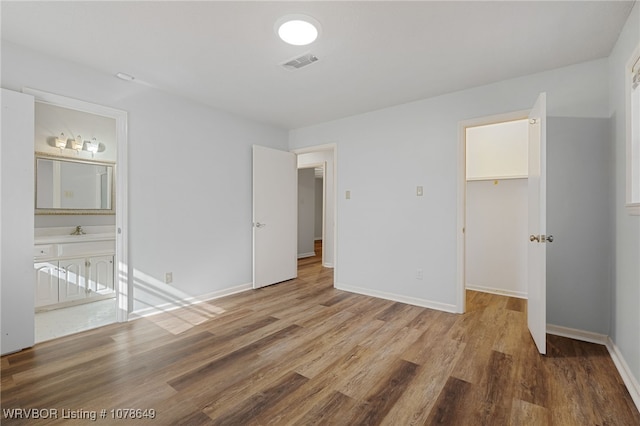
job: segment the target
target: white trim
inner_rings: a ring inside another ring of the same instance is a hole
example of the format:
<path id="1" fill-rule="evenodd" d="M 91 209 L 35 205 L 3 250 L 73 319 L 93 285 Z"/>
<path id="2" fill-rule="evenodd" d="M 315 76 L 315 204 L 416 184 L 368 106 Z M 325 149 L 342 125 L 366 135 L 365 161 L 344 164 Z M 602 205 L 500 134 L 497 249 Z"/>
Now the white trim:
<path id="1" fill-rule="evenodd" d="M 35 97 L 36 101 L 52 105 L 59 106 L 115 119 L 116 123 L 116 142 L 117 146 L 116 175 L 116 268 L 114 272 L 115 277 L 117 306 L 116 316 L 117 322 L 126 322 L 133 302 L 132 291 L 132 285 L 129 279 L 128 244 L 128 115 L 126 111 L 113 108 L 25 87 L 22 91 Z"/>
<path id="2" fill-rule="evenodd" d="M 468 283 L 466 285 L 466 289 L 480 292 L 493 294 L 512 297 L 524 299 L 527 299 L 527 293 L 525 292 L 495 288 L 488 287 L 478 286 Z"/>
<path id="3" fill-rule="evenodd" d="M 626 210 L 629 215 L 638 216 L 640 216 L 640 203 L 629 203 L 625 205 Z"/>
<path id="4" fill-rule="evenodd" d="M 374 290 L 355 286 L 347 285 L 343 283 L 336 283 L 336 287 L 337 289 L 364 295 L 413 305 L 433 309 L 452 313 L 456 313 L 456 306 L 454 305 L 417 298 Z"/>
<path id="5" fill-rule="evenodd" d="M 470 181 L 481 181 L 502 180 L 524 179 L 528 179 L 528 175 L 512 175 L 508 176 L 504 176 L 474 177 L 468 177 L 465 179 L 469 182 Z"/>
<path id="6" fill-rule="evenodd" d="M 333 280 L 334 288 L 337 288 L 338 278 L 338 270 L 336 266 L 338 253 L 337 241 L 338 237 L 338 212 L 337 208 L 338 202 L 338 152 L 337 154 L 338 148 L 337 143 L 324 144 L 289 150 L 297 155 L 301 154 L 326 151 L 331 151 L 333 154 L 333 237 L 333 263 L 325 262 L 325 258 L 326 250 L 323 250 L 323 267 L 334 268 Z M 323 194 L 326 203 L 326 180 L 327 166 L 325 161 L 324 167 Z M 324 235 L 326 224 L 323 224 L 323 234 Z M 327 238 L 323 238 L 323 246 Z"/>
<path id="7" fill-rule="evenodd" d="M 324 239 L 321 237 L 317 238 L 314 238 L 314 241 L 321 241 Z"/>
<path id="8" fill-rule="evenodd" d="M 604 345 L 606 345 L 608 337 L 607 335 L 597 333 L 561 326 L 551 324 L 547 324 L 546 332 L 549 334 L 560 336 L 582 341 Z"/>
<path id="9" fill-rule="evenodd" d="M 309 252 L 307 253 L 299 253 L 297 256 L 298 259 L 306 258 L 311 257 L 313 257 L 317 254 L 314 252 Z"/>
<path id="10" fill-rule="evenodd" d="M 253 283 L 247 283 L 224 289 L 212 292 L 199 296 L 195 296 L 177 300 L 159 305 L 144 308 L 133 312 L 129 315 L 131 319 L 137 319 L 171 311 L 182 308 L 195 305 L 235 294 L 253 289 Z"/>
<path id="11" fill-rule="evenodd" d="M 617 346 L 609 336 L 607 339 L 606 345 L 611 357 L 627 388 L 638 410 L 640 410 L 640 385 L 638 381 L 632 373 L 622 354 Z"/>
<path id="12" fill-rule="evenodd" d="M 457 170 L 458 181 L 457 186 L 456 240 L 456 308 L 455 312 L 460 313 L 464 313 L 466 309 L 465 282 L 465 239 L 464 230 L 466 222 L 466 153 L 465 145 L 466 141 L 466 128 L 500 123 L 519 120 L 528 118 L 530 109 L 512 112 L 458 121 Z"/>
<path id="13" fill-rule="evenodd" d="M 625 72 L 625 144 L 626 148 L 625 153 L 625 199 L 627 212 L 631 215 L 640 215 L 640 203 L 636 200 L 632 200 L 633 187 L 634 183 L 632 173 L 633 168 L 632 157 L 633 138 L 632 129 L 632 114 L 631 110 L 632 104 L 632 77 L 633 73 L 632 69 L 634 65 L 640 58 L 640 42 L 634 50 L 626 64 L 624 72 Z M 634 90 L 640 90 L 639 87 Z"/>

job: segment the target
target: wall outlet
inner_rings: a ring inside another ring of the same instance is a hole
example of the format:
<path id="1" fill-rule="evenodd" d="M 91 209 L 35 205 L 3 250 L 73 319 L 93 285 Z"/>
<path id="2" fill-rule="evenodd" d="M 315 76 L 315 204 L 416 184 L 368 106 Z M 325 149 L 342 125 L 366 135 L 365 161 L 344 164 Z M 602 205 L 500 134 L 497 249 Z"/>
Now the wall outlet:
<path id="1" fill-rule="evenodd" d="M 345 197 L 347 200 L 351 199 L 351 191 L 349 190 L 348 189 L 345 193 Z"/>
<path id="2" fill-rule="evenodd" d="M 173 279 L 173 275 L 172 272 L 167 272 L 165 275 L 165 283 L 169 284 L 172 283 Z"/>
<path id="3" fill-rule="evenodd" d="M 419 196 L 423 196 L 423 186 L 417 186 L 416 189 L 416 195 Z"/>
<path id="4" fill-rule="evenodd" d="M 416 272 L 416 279 L 421 280 L 423 279 L 423 270 L 421 269 L 417 269 Z"/>

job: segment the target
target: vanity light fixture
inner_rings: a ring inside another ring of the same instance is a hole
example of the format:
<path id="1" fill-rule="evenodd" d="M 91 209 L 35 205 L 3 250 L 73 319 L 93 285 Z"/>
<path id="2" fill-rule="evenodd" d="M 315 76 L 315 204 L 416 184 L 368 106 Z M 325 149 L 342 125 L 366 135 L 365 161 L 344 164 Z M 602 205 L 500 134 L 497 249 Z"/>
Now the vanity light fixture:
<path id="1" fill-rule="evenodd" d="M 92 156 L 96 153 L 98 152 L 99 146 L 100 145 L 96 138 L 92 138 L 92 140 L 91 141 L 87 141 L 87 151 L 91 152 Z"/>
<path id="2" fill-rule="evenodd" d="M 67 139 L 64 134 L 65 133 L 61 133 L 60 136 L 55 138 L 55 146 L 61 150 L 66 148 L 67 143 Z"/>
<path id="3" fill-rule="evenodd" d="M 77 151 L 78 154 L 83 148 L 84 143 L 81 136 L 79 134 L 71 143 L 71 149 L 73 149 Z"/>
<path id="4" fill-rule="evenodd" d="M 319 34 L 320 24 L 314 19 L 305 15 L 286 15 L 277 21 L 275 26 L 276 32 L 283 41 L 289 44 L 297 46 L 303 46 L 313 43 L 317 38 Z"/>
<path id="5" fill-rule="evenodd" d="M 70 146 L 69 148 L 75 150 L 77 155 L 83 150 L 91 153 L 92 157 L 98 152 L 100 148 L 100 144 L 95 137 L 88 141 L 84 141 L 79 134 L 75 139 L 71 139 Z M 55 147 L 60 149 L 61 153 L 65 149 L 67 148 L 67 137 L 61 132 L 60 136 L 55 138 Z"/>

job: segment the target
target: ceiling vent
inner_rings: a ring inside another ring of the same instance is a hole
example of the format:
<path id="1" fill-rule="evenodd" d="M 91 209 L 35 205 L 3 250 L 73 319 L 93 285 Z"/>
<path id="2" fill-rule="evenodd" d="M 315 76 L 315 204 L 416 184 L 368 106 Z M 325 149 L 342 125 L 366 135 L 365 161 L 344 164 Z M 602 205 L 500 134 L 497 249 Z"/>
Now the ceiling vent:
<path id="1" fill-rule="evenodd" d="M 319 60 L 315 55 L 309 53 L 296 58 L 290 60 L 282 64 L 284 68 L 292 71 L 298 69 L 302 68 L 311 64 Z"/>

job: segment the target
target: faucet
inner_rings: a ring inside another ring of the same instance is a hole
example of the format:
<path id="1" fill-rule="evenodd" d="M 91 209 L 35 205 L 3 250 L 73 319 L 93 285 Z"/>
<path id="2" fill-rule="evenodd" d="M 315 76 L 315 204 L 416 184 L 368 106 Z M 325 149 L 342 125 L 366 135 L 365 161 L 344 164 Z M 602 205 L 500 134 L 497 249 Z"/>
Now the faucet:
<path id="1" fill-rule="evenodd" d="M 82 230 L 82 226 L 78 225 L 77 227 L 76 225 L 75 231 L 70 234 L 71 235 L 82 235 L 86 234 L 84 230 Z"/>

